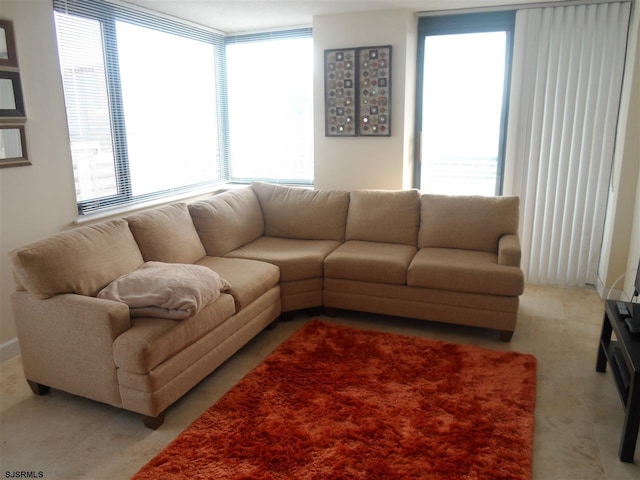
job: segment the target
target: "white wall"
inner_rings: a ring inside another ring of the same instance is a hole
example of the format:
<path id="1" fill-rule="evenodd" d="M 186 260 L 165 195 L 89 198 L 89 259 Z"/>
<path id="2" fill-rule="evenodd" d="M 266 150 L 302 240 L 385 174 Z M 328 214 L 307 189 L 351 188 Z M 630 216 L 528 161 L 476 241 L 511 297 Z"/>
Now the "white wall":
<path id="1" fill-rule="evenodd" d="M 412 188 L 415 80 L 417 47 L 417 15 L 408 9 L 351 14 L 315 16 L 313 22 L 314 53 L 315 61 L 314 69 L 315 175 L 315 187 L 319 189 L 335 189 L 350 190 L 362 188 L 398 189 Z M 391 137 L 325 137 L 323 65 L 325 49 L 375 46 L 378 45 L 392 45 Z"/>
<path id="2" fill-rule="evenodd" d="M 15 289 L 8 252 L 15 248 L 42 237 L 70 227 L 76 215 L 73 175 L 71 163 L 61 78 L 59 70 L 51 0 L 0 0 L 0 17 L 13 21 L 18 58 L 27 117 L 26 131 L 28 144 L 28 155 L 33 165 L 0 169 L 0 348 L 0 360 L 8 354 L 16 353 L 17 345 L 15 341 L 16 334 L 8 295 Z"/>
<path id="3" fill-rule="evenodd" d="M 640 254 L 640 77 L 640 5 L 637 1 L 633 4 L 624 81 L 621 99 L 620 121 L 618 127 L 613 171 L 607 207 L 607 213 L 598 276 L 598 292 L 604 297 L 628 299 L 633 292 L 632 285 L 635 276 L 629 274 L 623 279 L 617 280 L 626 272 L 637 267 Z"/>
<path id="4" fill-rule="evenodd" d="M 640 168 L 639 170 L 637 180 L 637 186 L 634 212 L 633 216 L 634 220 L 631 236 L 629 249 L 629 253 L 626 271 L 630 271 L 638 268 L 640 260 Z M 634 293 L 634 285 L 635 275 L 629 274 L 626 278 L 624 284 L 624 300 L 628 299 Z"/>
<path id="5" fill-rule="evenodd" d="M 633 83 L 630 95 L 628 123 L 625 138 L 625 146 L 623 156 L 626 162 L 631 165 L 635 165 L 636 172 L 635 183 L 635 202 L 630 210 L 631 214 L 630 219 L 622 219 L 623 222 L 628 222 L 631 226 L 630 240 L 628 250 L 628 255 L 625 272 L 637 269 L 640 259 L 640 33 L 640 10 L 636 1 L 636 30 L 637 38 L 635 54 L 635 67 L 633 77 Z M 625 299 L 633 294 L 635 275 L 629 273 L 625 279 L 623 291 Z M 623 199 L 624 204 L 631 204 L 630 195 Z M 618 242 L 624 242 L 624 236 Z M 632 170 L 630 176 L 633 181 Z"/>

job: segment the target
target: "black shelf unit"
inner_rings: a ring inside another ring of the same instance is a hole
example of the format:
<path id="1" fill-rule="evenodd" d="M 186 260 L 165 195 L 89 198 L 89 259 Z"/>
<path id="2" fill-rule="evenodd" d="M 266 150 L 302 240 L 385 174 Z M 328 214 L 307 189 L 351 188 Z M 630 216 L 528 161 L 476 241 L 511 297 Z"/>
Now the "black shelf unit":
<path id="1" fill-rule="evenodd" d="M 640 425 L 640 337 L 632 335 L 627 328 L 623 318 L 618 313 L 615 301 L 607 300 L 605 304 L 605 311 L 599 344 L 596 371 L 605 372 L 608 363 L 625 410 L 625 418 L 619 448 L 619 457 L 622 462 L 633 463 L 636 442 Z M 632 304 L 626 304 L 631 312 Z M 614 332 L 616 340 L 612 340 L 612 332 Z"/>

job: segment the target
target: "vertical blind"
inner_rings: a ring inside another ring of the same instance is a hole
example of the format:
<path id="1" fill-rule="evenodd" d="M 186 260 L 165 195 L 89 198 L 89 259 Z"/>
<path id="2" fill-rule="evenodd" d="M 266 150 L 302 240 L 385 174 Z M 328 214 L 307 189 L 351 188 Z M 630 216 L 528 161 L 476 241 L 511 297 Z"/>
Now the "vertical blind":
<path id="1" fill-rule="evenodd" d="M 507 144 L 507 163 L 513 164 L 513 193 L 521 196 L 521 217 L 522 267 L 529 283 L 574 286 L 595 284 L 603 233 L 623 74 L 631 2 L 623 2 L 520 10 L 516 16 L 513 74 Z"/>

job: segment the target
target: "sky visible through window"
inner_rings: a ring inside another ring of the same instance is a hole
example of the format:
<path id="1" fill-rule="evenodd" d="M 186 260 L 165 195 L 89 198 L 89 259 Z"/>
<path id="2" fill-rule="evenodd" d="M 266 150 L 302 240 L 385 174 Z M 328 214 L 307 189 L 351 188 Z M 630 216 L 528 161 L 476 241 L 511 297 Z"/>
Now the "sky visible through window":
<path id="1" fill-rule="evenodd" d="M 217 122 L 214 47 L 210 44 L 122 22 L 116 22 L 121 83 L 131 180 L 134 195 L 140 195 L 218 178 Z"/>
<path id="2" fill-rule="evenodd" d="M 422 120 L 421 190 L 429 193 L 495 195 L 504 83 L 506 39 L 506 32 L 477 33 L 427 36 L 425 40 Z"/>
<path id="3" fill-rule="evenodd" d="M 227 71 L 231 177 L 238 179 L 266 178 L 274 180 L 289 180 L 312 183 L 313 175 L 313 52 L 311 38 L 250 42 L 227 45 Z"/>

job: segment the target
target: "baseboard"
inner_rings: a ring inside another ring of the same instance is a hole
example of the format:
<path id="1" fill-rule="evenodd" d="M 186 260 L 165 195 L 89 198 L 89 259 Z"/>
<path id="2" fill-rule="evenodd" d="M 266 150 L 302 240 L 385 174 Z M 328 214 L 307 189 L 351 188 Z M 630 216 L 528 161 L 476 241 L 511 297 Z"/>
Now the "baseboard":
<path id="1" fill-rule="evenodd" d="M 626 298 L 626 294 L 621 290 L 615 288 L 610 290 L 606 288 L 599 277 L 597 280 L 596 290 L 600 297 L 605 300 L 619 300 L 630 301 Z"/>
<path id="2" fill-rule="evenodd" d="M 20 349 L 18 340 L 19 339 L 15 338 L 1 344 L 0 345 L 0 362 L 2 362 L 20 354 Z"/>

